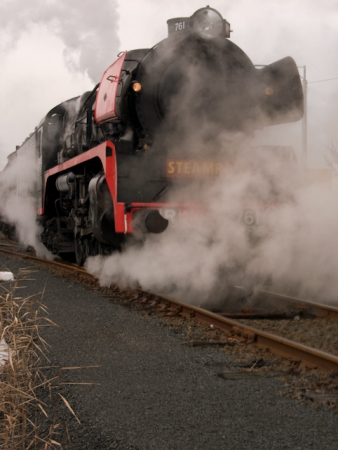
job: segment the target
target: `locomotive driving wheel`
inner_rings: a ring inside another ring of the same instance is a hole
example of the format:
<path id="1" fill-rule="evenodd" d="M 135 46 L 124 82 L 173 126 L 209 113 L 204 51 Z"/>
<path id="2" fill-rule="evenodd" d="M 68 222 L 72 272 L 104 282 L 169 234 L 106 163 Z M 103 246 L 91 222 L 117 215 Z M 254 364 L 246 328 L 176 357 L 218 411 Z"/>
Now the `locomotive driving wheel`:
<path id="1" fill-rule="evenodd" d="M 100 242 L 95 239 L 81 239 L 78 235 L 75 238 L 75 260 L 78 265 L 82 266 L 88 257 L 92 256 L 101 255 L 105 255 L 105 250 L 104 246 Z"/>
<path id="2" fill-rule="evenodd" d="M 80 238 L 81 237 L 75 236 L 75 257 L 76 263 L 80 266 L 82 266 L 85 260 L 85 252 L 84 245 Z"/>
<path id="3" fill-rule="evenodd" d="M 92 241 L 90 241 L 90 256 L 104 255 L 104 246 L 96 239 L 94 237 Z"/>
<path id="4" fill-rule="evenodd" d="M 84 263 L 88 257 L 91 256 L 90 241 L 88 239 L 84 239 L 83 244 L 83 257 Z"/>

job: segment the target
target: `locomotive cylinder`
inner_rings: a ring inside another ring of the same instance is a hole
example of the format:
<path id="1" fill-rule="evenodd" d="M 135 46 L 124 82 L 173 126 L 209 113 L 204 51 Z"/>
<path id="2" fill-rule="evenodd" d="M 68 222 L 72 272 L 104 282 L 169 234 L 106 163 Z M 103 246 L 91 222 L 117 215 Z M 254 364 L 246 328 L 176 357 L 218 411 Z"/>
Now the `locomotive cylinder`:
<path id="1" fill-rule="evenodd" d="M 58 191 L 64 193 L 68 193 L 70 188 L 72 188 L 74 184 L 76 178 L 74 173 L 73 172 L 69 172 L 69 173 L 59 176 L 56 181 L 56 187 Z"/>
<path id="2" fill-rule="evenodd" d="M 153 210 L 146 209 L 142 210 L 138 210 L 133 213 L 132 220 L 132 226 L 134 231 L 139 231 L 143 233 L 152 233 L 157 234 L 161 233 L 167 229 L 169 221 L 160 214 L 158 210 Z"/>

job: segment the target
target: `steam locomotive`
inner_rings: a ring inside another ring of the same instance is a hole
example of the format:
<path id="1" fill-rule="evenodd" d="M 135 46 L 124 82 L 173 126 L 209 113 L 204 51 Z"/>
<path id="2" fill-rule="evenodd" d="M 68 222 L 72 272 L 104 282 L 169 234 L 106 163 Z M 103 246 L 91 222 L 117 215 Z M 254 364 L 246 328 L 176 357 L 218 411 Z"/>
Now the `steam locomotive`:
<path id="1" fill-rule="evenodd" d="M 169 194 L 183 186 L 218 175 L 221 169 L 217 156 L 218 147 L 212 137 L 205 138 L 204 153 L 194 154 L 192 145 L 185 145 L 192 136 L 197 136 L 199 130 L 211 123 L 216 136 L 218 131 L 248 135 L 265 126 L 300 120 L 303 114 L 303 94 L 297 67 L 292 58 L 288 57 L 257 70 L 246 54 L 230 40 L 230 24 L 214 9 L 208 6 L 198 10 L 190 17 L 181 17 L 168 20 L 168 37 L 150 49 L 139 49 L 120 53 L 117 59 L 104 73 L 101 81 L 92 91 L 59 104 L 49 111 L 30 138 L 16 151 L 22 154 L 30 153 L 37 161 L 39 180 L 37 190 L 37 218 L 43 229 L 40 240 L 53 253 L 63 256 L 74 255 L 77 263 L 82 264 L 89 255 L 104 254 L 122 246 L 126 236 L 165 232 L 175 212 L 182 212 L 194 206 L 178 198 L 173 202 Z"/>

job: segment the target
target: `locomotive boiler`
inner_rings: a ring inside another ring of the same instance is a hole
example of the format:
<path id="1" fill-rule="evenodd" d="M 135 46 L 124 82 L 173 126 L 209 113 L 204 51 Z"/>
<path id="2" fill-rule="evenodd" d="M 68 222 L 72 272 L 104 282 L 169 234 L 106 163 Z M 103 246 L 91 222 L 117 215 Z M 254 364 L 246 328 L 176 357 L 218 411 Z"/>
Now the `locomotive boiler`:
<path id="1" fill-rule="evenodd" d="M 257 70 L 246 54 L 230 40 L 230 24 L 214 9 L 208 6 L 198 10 L 190 17 L 182 17 L 168 20 L 168 37 L 152 48 L 121 52 L 116 60 L 104 73 L 101 81 L 92 91 L 64 102 L 50 110 L 29 140 L 21 149 L 34 148 L 39 173 L 37 218 L 43 229 L 41 239 L 44 245 L 55 254 L 63 256 L 75 255 L 78 264 L 82 264 L 88 255 L 104 254 L 121 247 L 128 234 L 163 233 L 170 224 L 173 211 L 183 212 L 192 207 L 188 202 L 168 202 L 168 193 L 177 186 L 218 175 L 220 168 L 217 157 L 217 146 L 211 138 L 206 139 L 204 155 L 194 154 L 191 146 L 182 144 L 197 135 L 197 131 L 212 124 L 213 135 L 219 131 L 249 135 L 257 129 L 266 126 L 299 120 L 303 113 L 303 94 L 297 67 L 292 58 L 288 57 Z"/>

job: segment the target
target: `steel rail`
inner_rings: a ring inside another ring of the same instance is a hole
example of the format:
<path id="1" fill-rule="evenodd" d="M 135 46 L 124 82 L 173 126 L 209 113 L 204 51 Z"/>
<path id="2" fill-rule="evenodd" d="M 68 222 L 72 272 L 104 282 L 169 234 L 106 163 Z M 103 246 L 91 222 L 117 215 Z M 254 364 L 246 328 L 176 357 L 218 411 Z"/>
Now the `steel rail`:
<path id="1" fill-rule="evenodd" d="M 233 292 L 242 293 L 243 296 L 252 296 L 254 300 L 263 302 L 266 301 L 270 304 L 273 302 L 280 307 L 282 303 L 282 309 L 277 309 L 274 311 L 275 315 L 281 314 L 285 312 L 284 308 L 287 307 L 294 311 L 298 311 L 303 314 L 305 313 L 319 318 L 323 318 L 338 321 L 338 308 L 326 304 L 322 304 L 300 299 L 300 298 L 265 290 L 255 290 L 247 294 L 244 289 L 238 286 L 232 286 Z M 250 314 L 243 313 L 242 318 L 246 317 L 250 318 Z M 231 316 L 234 318 L 240 314 L 241 313 L 235 313 Z M 255 311 L 253 309 L 252 314 L 254 315 Z M 261 315 L 264 315 L 263 311 Z"/>
<path id="2" fill-rule="evenodd" d="M 311 314 L 317 317 L 335 320 L 338 320 L 338 308 L 332 307 L 328 305 L 323 305 L 308 301 L 302 300 L 296 297 L 292 297 L 268 291 L 258 290 L 256 294 L 262 299 L 275 300 L 280 300 L 288 304 L 292 307 L 298 308 L 302 308 L 304 312 Z"/>
<path id="3" fill-rule="evenodd" d="M 87 278 L 97 282 L 96 278 L 92 275 L 87 272 L 86 270 L 74 263 L 70 263 L 63 261 L 50 260 L 46 259 L 39 258 L 35 256 L 11 251 L 0 248 L 0 253 L 9 254 L 7 255 L 18 257 L 25 260 L 30 260 L 35 262 L 39 262 L 47 265 L 52 266 L 58 267 L 64 270 L 72 271 L 73 272 L 77 272 L 83 276 Z"/>
<path id="4" fill-rule="evenodd" d="M 168 314 L 185 316 L 210 325 L 223 331 L 228 335 L 241 337 L 250 342 L 254 343 L 258 346 L 269 350 L 284 357 L 299 361 L 310 367 L 317 367 L 328 370 L 338 371 L 338 357 L 270 333 L 265 332 L 237 321 L 192 305 L 184 303 L 168 297 L 139 290 L 140 296 L 145 296 L 145 302 L 150 304 L 150 306 L 158 309 Z M 95 278 L 83 269 L 73 264 L 66 264 L 58 261 L 41 259 L 30 255 L 17 253 L 1 249 L 0 252 L 24 259 L 47 264 L 51 266 L 56 266 L 66 270 L 79 273 L 89 279 L 97 281 Z M 319 317 L 338 317 L 338 311 L 331 307 L 310 303 L 309 305 L 313 312 L 318 312 Z M 276 298 L 282 299 L 285 296 L 265 291 L 259 291 L 265 295 L 272 295 Z M 291 297 L 285 297 L 291 301 L 299 301 L 304 303 L 306 307 L 308 303 Z M 327 309 L 329 313 L 322 312 L 322 308 Z"/>
<path id="5" fill-rule="evenodd" d="M 208 311 L 198 307 L 183 303 L 167 297 L 160 296 L 157 305 L 164 307 L 177 314 L 183 315 L 208 324 L 220 329 L 228 335 L 242 337 L 263 348 L 271 350 L 272 352 L 285 357 L 300 361 L 311 367 L 318 367 L 328 370 L 338 371 L 338 357 L 334 355 L 324 352 L 270 333 L 265 332 L 250 326 L 245 325 L 235 320 L 224 317 L 219 314 Z"/>

